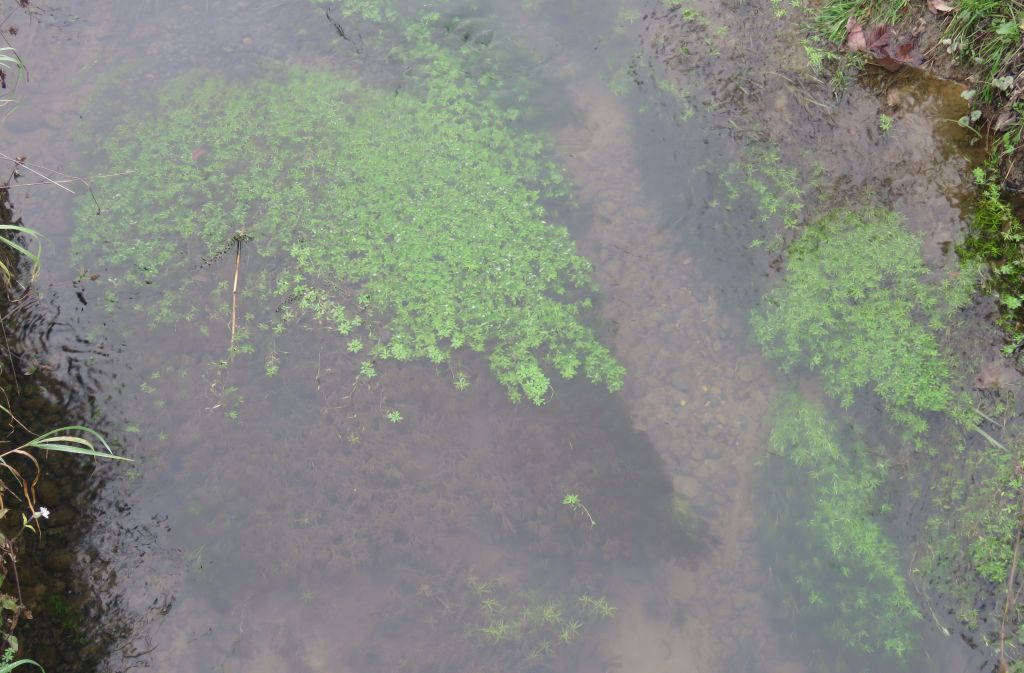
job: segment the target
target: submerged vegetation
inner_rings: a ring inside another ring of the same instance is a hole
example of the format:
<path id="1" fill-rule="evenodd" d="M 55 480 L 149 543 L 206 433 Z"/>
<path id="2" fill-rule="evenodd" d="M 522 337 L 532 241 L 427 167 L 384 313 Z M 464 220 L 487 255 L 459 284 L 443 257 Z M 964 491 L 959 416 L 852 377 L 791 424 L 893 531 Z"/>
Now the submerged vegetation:
<path id="1" fill-rule="evenodd" d="M 784 398 L 773 415 L 770 449 L 783 460 L 771 463 L 769 500 L 771 517 L 764 533 L 772 557 L 770 566 L 784 596 L 783 602 L 798 621 L 824 624 L 826 634 L 836 643 L 863 653 L 883 652 L 900 657 L 910 650 L 915 640 L 912 623 L 922 618 L 910 595 L 897 551 L 876 519 L 887 509 L 880 495 L 889 470 L 884 453 L 857 440 L 845 441 L 827 418 L 825 409 L 794 394 Z"/>
<path id="2" fill-rule="evenodd" d="M 487 78 L 465 79 L 460 59 L 435 46 L 430 30 L 437 15 L 407 28 L 404 60 L 425 74 L 417 93 L 380 91 L 345 73 L 291 71 L 277 96 L 268 97 L 255 86 L 229 83 L 219 76 L 185 76 L 167 86 L 159 100 L 160 113 L 128 116 L 103 144 L 112 170 L 133 172 L 115 187 L 100 194 L 102 214 L 82 208 L 74 244 L 83 263 L 105 268 L 109 305 L 130 304 L 149 314 L 154 327 L 192 323 L 205 333 L 232 328 L 232 351 L 242 354 L 264 347 L 268 373 L 276 371 L 277 353 L 264 344 L 302 313 L 309 313 L 339 333 L 338 346 L 362 357 L 361 376 L 372 377 L 378 361 L 426 360 L 440 365 L 460 347 L 487 354 L 493 374 L 513 398 L 542 404 L 549 393 L 552 372 L 569 379 L 579 373 L 615 391 L 625 372 L 582 320 L 590 307 L 589 263 L 577 254 L 565 228 L 548 223 L 549 204 L 566 198 L 563 176 L 545 155 L 542 140 L 514 128 L 518 110 L 496 104 Z M 194 271 L 203 259 L 211 262 L 237 246 L 245 251 L 237 332 L 230 275 L 206 285 Z M 139 294 L 161 280 L 156 296 Z"/>
<path id="3" fill-rule="evenodd" d="M 279 372 L 275 336 L 311 317 L 337 334 L 337 350 L 351 356 L 355 379 L 374 380 L 386 361 L 446 364 L 460 348 L 483 354 L 511 399 L 543 404 L 552 394 L 552 378 L 583 376 L 614 391 L 625 373 L 592 328 L 590 267 L 557 221 L 570 194 L 542 139 L 521 130 L 518 101 L 477 59 L 490 37 L 440 49 L 437 36 L 447 30 L 437 13 L 403 25 L 401 46 L 384 50 L 402 69 L 402 86 L 369 86 L 359 71 L 287 70 L 275 94 L 213 74 L 188 74 L 167 84 L 150 113 L 128 114 L 103 144 L 104 161 L 124 178 L 99 194 L 104 209 L 81 208 L 73 247 L 85 274 L 101 270 L 109 311 L 131 308 L 148 316 L 151 326 L 223 340 L 226 364 L 259 357 L 269 377 Z M 963 399 L 939 342 L 951 316 L 968 301 L 977 275 L 973 264 L 943 277 L 922 263 L 920 238 L 906 231 L 900 215 L 878 208 L 833 211 L 796 235 L 815 185 L 769 150 L 723 172 L 730 204 L 750 192 L 757 218 L 793 232 L 785 278 L 751 319 L 765 354 L 787 371 L 810 373 L 843 410 L 873 394 L 904 438 L 922 447 L 934 417 L 960 415 Z M 781 544 L 773 550 L 773 573 L 795 619 L 820 625 L 841 648 L 900 659 L 913 649 L 922 615 L 911 596 L 899 553 L 883 525 L 894 449 L 876 446 L 838 410 L 789 394 L 772 417 L 769 462 L 772 508 L 765 534 Z M 472 577 L 458 587 L 419 586 L 423 624 L 450 622 L 492 659 L 491 666 L 548 667 L 556 653 L 576 642 L 582 629 L 615 613 L 606 599 L 585 594 L 545 598 Z M 939 520 L 930 525 L 980 582 L 1011 585 L 1019 542 L 1020 459 L 1011 451 L 978 458 L 985 485 L 963 494 L 963 525 L 951 531 Z M 965 244 L 981 260 L 999 259 L 1000 299 L 1008 317 L 1021 308 L 1019 223 L 1001 199 L 994 169 L 977 177 L 985 190 L 974 221 L 986 234 Z M 821 20 L 842 40 L 849 16 L 894 23 L 902 19 L 907 2 L 825 1 Z M 952 17 L 950 32 L 1021 36 L 990 17 L 1003 10 L 972 0 Z M 381 24 L 397 22 L 397 3 L 362 0 L 344 5 L 341 15 Z M 577 492 L 566 492 L 561 504 L 592 530 L 597 524 Z M 976 99 L 989 102 L 1012 85 L 998 68 Z M 381 400 L 381 414 L 401 429 L 403 412 Z M 876 123 L 883 134 L 891 131 L 894 119 L 882 113 Z M 1010 41 L 999 57 L 980 51 L 972 59 L 1007 60 Z M 462 391 L 470 379 L 452 369 L 453 385 Z M 826 53 L 807 46 L 822 67 Z M 782 14 L 797 4 L 771 2 Z M 694 517 L 678 508 L 681 527 Z M 623 25 L 641 16 L 622 13 Z"/>
<path id="4" fill-rule="evenodd" d="M 914 568 L 919 580 L 958 600 L 957 617 L 978 624 L 970 615 L 987 583 L 1005 581 L 1011 568 L 1017 523 L 1018 463 L 1012 452 L 968 418 L 969 402 L 957 383 L 951 359 L 941 351 L 939 338 L 955 311 L 968 301 L 978 271 L 971 260 L 950 276 L 936 273 L 923 264 L 920 239 L 907 231 L 899 214 L 879 208 L 833 211 L 808 227 L 789 248 L 785 277 L 752 315 L 753 329 L 767 356 L 778 360 L 783 369 L 801 368 L 817 376 L 825 393 L 839 402 L 834 413 L 793 393 L 772 414 L 771 454 L 767 478 L 770 513 L 765 538 L 783 599 L 796 623 L 823 623 L 831 641 L 864 653 L 879 652 L 900 657 L 914 650 L 914 623 L 923 617 L 912 597 L 899 555 L 880 520 L 898 501 L 887 489 L 889 466 L 899 459 L 902 479 L 911 479 L 916 493 L 930 479 L 937 509 L 920 538 L 922 551 Z M 929 465 L 936 451 L 906 455 L 896 437 L 918 448 L 937 439 L 931 420 L 943 419 L 944 444 L 973 447 L 960 435 L 962 427 L 978 431 L 974 462 L 980 487 L 968 488 L 963 477 L 953 479 L 954 463 L 968 456 L 945 456 L 949 463 Z M 871 444 L 846 410 L 865 393 L 875 396 L 899 433 L 890 433 L 883 423 Z M 871 446 L 880 436 L 890 447 Z M 991 422 L 989 416 L 973 410 L 974 417 Z"/>
<path id="5" fill-rule="evenodd" d="M 415 593 L 415 602 L 405 604 L 387 617 L 399 624 L 412 620 L 422 631 L 426 643 L 436 634 L 448 630 L 462 634 L 448 643 L 448 652 L 432 646 L 410 652 L 401 646 L 373 657 L 373 663 L 394 671 L 440 670 L 445 666 L 474 671 L 543 670 L 563 670 L 568 663 L 566 657 L 579 652 L 582 644 L 604 621 L 614 617 L 616 610 L 605 596 L 530 588 L 524 578 L 504 578 L 484 580 L 471 573 L 424 583 L 405 589 Z"/>
<path id="6" fill-rule="evenodd" d="M 972 273 L 937 282 L 920 257 L 920 239 L 906 231 L 900 215 L 880 208 L 832 211 L 807 228 L 790 246 L 784 282 L 767 294 L 751 320 L 766 356 L 777 360 L 784 371 L 799 366 L 818 375 L 825 392 L 847 409 L 862 392 L 874 393 L 905 435 L 918 441 L 928 428 L 926 414 L 951 411 L 955 403 L 950 367 L 940 351 L 936 334 L 970 295 Z M 897 552 L 877 518 L 891 508 L 882 496 L 891 454 L 867 445 L 853 426 L 840 434 L 824 408 L 792 393 L 781 402 L 772 417 L 771 452 L 782 461 L 771 461 L 767 480 L 770 506 L 765 538 L 784 603 L 797 622 L 819 622 L 832 642 L 863 654 L 880 653 L 902 657 L 911 650 L 915 639 L 912 623 L 922 618 L 910 595 Z"/>
<path id="7" fill-rule="evenodd" d="M 927 430 L 926 413 L 950 410 L 955 401 L 948 364 L 940 352 L 936 334 L 954 312 L 969 300 L 975 276 L 970 270 L 936 282 L 920 258 L 920 239 L 905 230 L 901 216 L 878 207 L 860 211 L 842 210 L 827 214 L 791 245 L 785 282 L 766 296 L 764 307 L 753 315 L 753 329 L 767 356 L 778 360 L 785 371 L 799 365 L 819 373 L 825 390 L 845 407 L 852 406 L 856 392 L 864 389 L 878 394 L 890 416 L 914 436 Z"/>

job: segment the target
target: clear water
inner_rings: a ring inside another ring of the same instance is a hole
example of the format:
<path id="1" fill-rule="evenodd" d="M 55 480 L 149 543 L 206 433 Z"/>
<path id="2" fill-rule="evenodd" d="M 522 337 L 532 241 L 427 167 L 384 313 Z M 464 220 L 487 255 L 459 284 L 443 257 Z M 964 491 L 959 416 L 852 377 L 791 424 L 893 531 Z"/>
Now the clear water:
<path id="1" fill-rule="evenodd" d="M 760 555 L 758 485 L 766 438 L 765 415 L 784 381 L 750 341 L 747 315 L 775 275 L 771 257 L 749 246 L 763 231 L 757 204 L 745 197 L 724 209 L 727 191 L 718 177 L 751 143 L 736 127 L 745 107 L 725 93 L 731 82 L 766 78 L 789 62 L 784 46 L 745 50 L 742 32 L 725 33 L 735 49 L 688 60 L 665 44 L 698 44 L 693 29 L 657 4 L 544 2 L 526 8 L 515 0 L 488 0 L 465 12 L 496 40 L 523 47 L 533 58 L 510 64 L 509 77 L 536 75 L 530 129 L 549 138 L 581 204 L 564 222 L 594 267 L 603 340 L 630 371 L 624 389 L 612 396 L 583 382 L 559 385 L 547 406 L 512 405 L 479 356 L 458 355 L 473 385 L 460 393 L 432 366 L 420 363 L 386 365 L 376 386 L 354 386 L 336 338 L 311 323 L 281 336 L 282 372 L 268 380 L 259 362 L 235 363 L 226 377 L 211 377 L 204 364 L 223 355 L 227 330 L 199 344 L 104 310 L 100 291 L 67 262 L 76 204 L 89 196 L 79 183 L 75 198 L 50 186 L 13 190 L 18 214 L 50 239 L 40 283 L 39 319 L 25 331 L 43 363 L 66 382 L 135 464 L 105 467 L 90 523 L 74 550 L 91 590 L 85 598 L 103 670 L 208 671 L 603 671 L 796 672 L 818 644 L 813 634 L 794 633 L 778 619 L 771 570 Z M 103 90 L 105 114 L 136 105 L 139 91 L 193 68 L 220 71 L 273 91 L 278 73 L 259 67 L 265 57 L 308 68 L 357 63 L 370 79 L 395 77 L 387 55 L 358 49 L 358 28 L 341 37 L 322 9 L 302 0 L 93 2 L 39 3 L 9 19 L 32 78 L 17 89 L 19 103 L 0 128 L 3 146 L 72 175 L 93 175 L 81 128 L 104 128 L 90 97 Z M 960 226 L 962 139 L 940 120 L 956 102 L 938 84 L 907 82 L 900 136 L 886 143 L 865 132 L 878 112 L 873 97 L 849 95 L 844 123 L 820 113 L 799 121 L 783 82 L 750 95 L 779 97 L 768 123 L 786 152 L 817 154 L 829 183 L 872 188 L 923 225 L 932 259 Z M 558 602 L 567 618 L 583 595 L 606 598 L 616 611 L 610 619 L 582 615 L 579 635 L 560 645 L 564 624 L 544 626 L 516 642 L 493 642 L 482 629 L 540 604 Z M 913 670 L 966 670 L 969 648 L 923 625 L 925 660 Z M 560 503 L 567 492 L 578 492 L 598 524 L 593 526 Z M 196 272 L 227 280 L 234 269 L 230 255 Z M 390 425 L 378 411 L 398 401 L 405 420 Z M 223 412 L 240 397 L 234 420 Z M 145 386 L 159 387 L 160 405 Z M 57 649 L 77 648 L 70 636 Z"/>

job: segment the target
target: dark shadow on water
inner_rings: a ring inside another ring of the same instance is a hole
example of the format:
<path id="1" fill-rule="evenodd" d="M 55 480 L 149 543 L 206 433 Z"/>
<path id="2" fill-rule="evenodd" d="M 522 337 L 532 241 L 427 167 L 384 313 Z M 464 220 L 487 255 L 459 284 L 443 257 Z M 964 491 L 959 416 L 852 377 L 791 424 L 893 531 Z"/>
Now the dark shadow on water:
<path id="1" fill-rule="evenodd" d="M 193 347 L 179 340 L 148 337 L 145 348 L 102 374 L 110 380 L 132 380 L 163 362 L 180 363 L 180 375 L 151 380 L 155 393 L 129 394 L 132 384 L 116 390 L 117 417 L 145 420 L 144 435 L 119 434 L 139 471 L 110 485 L 98 500 L 100 511 L 116 509 L 88 532 L 99 550 L 93 564 L 101 576 L 118 576 L 117 584 L 103 588 L 105 599 L 138 628 L 119 643 L 125 652 L 142 652 L 154 668 L 182 661 L 254 661 L 263 656 L 258 636 L 242 650 L 222 642 L 238 629 L 240 605 L 245 605 L 247 629 L 259 634 L 259 614 L 296 611 L 285 631 L 298 643 L 324 619 L 315 609 L 334 610 L 336 620 L 356 619 L 349 612 L 369 609 L 373 616 L 360 618 L 365 634 L 334 638 L 327 648 L 331 656 L 362 663 L 356 670 L 489 670 L 533 670 L 538 658 L 570 670 L 578 657 L 596 657 L 592 643 L 602 621 L 587 613 L 569 617 L 585 596 L 604 597 L 615 569 L 641 569 L 667 557 L 697 563 L 714 537 L 673 491 L 662 460 L 645 434 L 636 430 L 621 399 L 584 381 L 556 381 L 554 397 L 546 406 L 515 405 L 475 356 L 460 365 L 472 383 L 468 391 L 455 390 L 448 374 L 421 364 L 388 364 L 373 385 L 354 382 L 358 360 L 336 348 L 336 336 L 314 329 L 281 336 L 280 351 L 289 354 L 276 378 L 267 378 L 255 357 L 239 357 L 218 385 L 237 388 L 237 419 L 215 407 L 204 369 L 184 366 Z M 492 583 L 511 623 L 552 600 L 566 616 L 559 629 L 577 620 L 584 626 L 578 643 L 530 658 L 531 652 L 563 634 L 537 629 L 496 652 L 487 637 L 466 638 L 466 628 L 479 630 L 480 596 L 472 592 L 470 578 Z M 589 516 L 562 503 L 567 494 L 577 494 Z M 450 609 L 440 627 L 434 610 L 440 602 L 462 605 Z M 197 637 L 211 633 L 183 651 L 175 640 L 182 634 Z M 384 409 L 400 409 L 402 422 L 387 422 Z M 106 663 L 116 668 L 130 661 L 119 654 Z"/>

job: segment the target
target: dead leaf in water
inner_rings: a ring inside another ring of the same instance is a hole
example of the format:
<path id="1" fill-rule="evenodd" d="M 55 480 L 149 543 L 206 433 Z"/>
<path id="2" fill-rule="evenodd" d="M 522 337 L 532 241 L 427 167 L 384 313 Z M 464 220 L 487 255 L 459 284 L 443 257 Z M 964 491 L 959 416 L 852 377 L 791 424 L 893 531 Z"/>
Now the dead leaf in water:
<path id="1" fill-rule="evenodd" d="M 928 9 L 934 14 L 945 14 L 954 11 L 956 8 L 943 0 L 928 0 Z"/>

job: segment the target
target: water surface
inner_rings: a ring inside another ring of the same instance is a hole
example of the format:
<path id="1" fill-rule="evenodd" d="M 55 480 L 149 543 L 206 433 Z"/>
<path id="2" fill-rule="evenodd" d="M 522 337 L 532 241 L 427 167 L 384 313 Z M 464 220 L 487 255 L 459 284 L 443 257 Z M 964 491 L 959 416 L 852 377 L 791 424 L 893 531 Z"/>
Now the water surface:
<path id="1" fill-rule="evenodd" d="M 578 207 L 554 209 L 594 267 L 598 334 L 629 370 L 624 389 L 613 395 L 584 381 L 558 382 L 548 405 L 512 404 L 479 355 L 458 352 L 452 366 L 468 375 L 468 391 L 453 388 L 448 365 L 390 362 L 372 385 L 353 383 L 354 360 L 336 336 L 311 319 L 279 336 L 280 373 L 268 379 L 261 362 L 241 356 L 223 372 L 208 365 L 226 355 L 227 325 L 203 338 L 148 326 L 144 314 L 104 310 L 101 267 L 71 267 L 69 243 L 85 188 L 75 198 L 46 186 L 15 190 L 18 212 L 51 239 L 37 303 L 50 328 L 25 330 L 44 364 L 70 384 L 96 422 L 136 463 L 104 467 L 92 518 L 74 550 L 86 581 L 70 603 L 96 624 L 81 631 L 104 645 L 82 668 L 172 671 L 508 671 L 803 671 L 818 641 L 786 629 L 757 539 L 763 513 L 757 496 L 771 402 L 787 384 L 749 340 L 748 312 L 775 279 L 775 258 L 750 244 L 774 230 L 750 194 L 731 201 L 721 177 L 754 146 L 775 143 L 789 156 L 824 165 L 823 189 L 832 195 L 852 186 L 877 190 L 927 234 L 925 255 L 938 261 L 961 221 L 960 138 L 935 118 L 956 103 L 936 85 L 911 81 L 900 87 L 903 135 L 889 143 L 870 133 L 878 103 L 862 91 L 846 98 L 844 152 L 825 156 L 829 111 L 802 123 L 797 92 L 779 87 L 758 133 L 738 132 L 736 120 L 758 107 L 730 88 L 743 71 L 753 80 L 783 69 L 786 53 L 756 52 L 757 64 L 735 32 L 695 29 L 658 4 L 495 1 L 440 8 L 463 35 L 519 55 L 501 60 L 505 80 L 528 82 L 521 127 L 545 137 L 569 179 Z M 373 39 L 371 26 L 302 0 L 230 2 L 65 2 L 14 13 L 18 48 L 33 74 L 2 129 L 4 142 L 37 163 L 77 175 L 94 175 L 91 142 L 171 78 L 193 69 L 213 71 L 273 94 L 288 67 L 356 70 L 379 87 L 403 87 L 404 70 Z M 913 670 L 963 670 L 966 647 L 921 625 L 932 660 Z M 229 282 L 235 264 L 231 254 L 195 267 L 209 284 Z M 538 622 L 516 639 L 499 639 L 486 629 L 529 616 Z M 596 525 L 561 503 L 567 493 L 579 493 Z M 711 56 L 698 53 L 695 32 L 724 39 Z M 903 157 L 880 172 L 865 168 L 876 153 Z M 585 597 L 605 599 L 615 612 L 608 618 L 589 609 Z M 388 423 L 384 409 L 401 408 L 402 423 Z M 537 617 L 544 606 L 558 606 L 560 619 Z M 137 301 L 156 301 L 159 283 Z"/>

